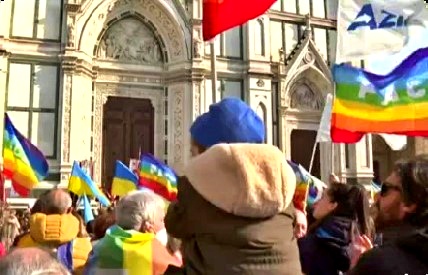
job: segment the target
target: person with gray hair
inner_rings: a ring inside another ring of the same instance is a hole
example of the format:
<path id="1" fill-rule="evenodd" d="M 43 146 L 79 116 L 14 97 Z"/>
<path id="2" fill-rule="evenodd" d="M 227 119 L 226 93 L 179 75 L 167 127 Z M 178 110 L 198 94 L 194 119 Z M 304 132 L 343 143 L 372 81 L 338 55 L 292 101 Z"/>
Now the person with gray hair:
<path id="1" fill-rule="evenodd" d="M 56 259 L 52 257 L 50 253 L 42 249 L 38 248 L 21 248 L 14 250 L 8 255 L 0 260 L 0 274 L 5 275 L 35 275 L 39 274 L 48 275 L 70 275 L 71 273 Z"/>
<path id="2" fill-rule="evenodd" d="M 71 197 L 67 192 L 61 189 L 53 189 L 41 195 L 38 212 L 32 214 L 30 218 L 30 230 L 16 242 L 16 247 L 20 248 L 33 247 L 43 247 L 56 253 L 61 262 L 71 271 L 76 274 L 82 273 L 89 254 L 92 249 L 92 245 L 88 236 L 82 232 L 83 225 L 83 221 L 73 213 Z"/>
<path id="3" fill-rule="evenodd" d="M 138 274 L 142 269 L 147 270 L 152 270 L 152 274 L 163 274 L 167 270 L 169 265 L 178 266 L 182 265 L 182 261 L 170 253 L 166 247 L 166 234 L 164 222 L 165 210 L 165 204 L 162 198 L 151 191 L 145 190 L 131 192 L 119 200 L 115 210 L 116 220 L 116 224 L 109 228 L 106 233 L 104 238 L 100 239 L 94 247 L 90 257 L 89 258 L 85 272 L 86 275 L 101 274 L 105 275 L 110 274 Z"/>

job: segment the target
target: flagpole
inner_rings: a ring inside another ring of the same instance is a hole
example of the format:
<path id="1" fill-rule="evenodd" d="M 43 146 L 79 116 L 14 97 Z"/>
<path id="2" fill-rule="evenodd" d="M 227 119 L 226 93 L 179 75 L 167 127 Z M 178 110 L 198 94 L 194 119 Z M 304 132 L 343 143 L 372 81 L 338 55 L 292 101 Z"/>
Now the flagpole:
<path id="1" fill-rule="evenodd" d="M 211 62 L 211 71 L 212 91 L 212 103 L 216 103 L 217 101 L 217 97 L 216 93 L 217 89 L 217 80 L 216 61 L 215 42 L 215 38 L 216 40 L 215 36 L 210 42 L 210 46 Z"/>
<path id="2" fill-rule="evenodd" d="M 313 166 L 316 150 L 318 145 L 318 141 L 316 140 L 314 145 L 313 148 L 310 162 L 309 171 L 308 171 L 311 175 Z"/>

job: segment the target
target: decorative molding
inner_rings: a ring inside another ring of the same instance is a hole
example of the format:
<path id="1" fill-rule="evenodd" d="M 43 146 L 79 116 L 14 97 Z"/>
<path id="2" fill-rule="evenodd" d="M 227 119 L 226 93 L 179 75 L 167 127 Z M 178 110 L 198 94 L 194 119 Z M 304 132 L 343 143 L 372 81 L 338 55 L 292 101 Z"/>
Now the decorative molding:
<path id="1" fill-rule="evenodd" d="M 257 86 L 260 87 L 260 88 L 265 86 L 265 82 L 261 79 L 260 78 L 257 82 Z"/>
<path id="2" fill-rule="evenodd" d="M 200 82 L 195 82 L 193 86 L 193 111 L 194 109 L 193 116 L 193 120 L 197 118 L 201 113 L 201 101 L 201 95 L 202 83 Z"/>
<path id="3" fill-rule="evenodd" d="M 162 158 L 164 155 L 164 145 L 163 138 L 165 131 L 165 118 L 163 114 L 165 113 L 165 107 L 163 95 L 161 91 L 148 89 L 141 89 L 138 87 L 121 86 L 120 83 L 115 84 L 104 84 L 96 83 L 95 100 L 94 126 L 93 133 L 93 153 L 95 166 L 94 177 L 97 181 L 101 179 L 102 167 L 102 149 L 103 133 L 102 129 L 103 125 L 103 107 L 109 97 L 117 97 L 140 98 L 149 99 L 154 107 L 154 127 L 155 155 Z"/>

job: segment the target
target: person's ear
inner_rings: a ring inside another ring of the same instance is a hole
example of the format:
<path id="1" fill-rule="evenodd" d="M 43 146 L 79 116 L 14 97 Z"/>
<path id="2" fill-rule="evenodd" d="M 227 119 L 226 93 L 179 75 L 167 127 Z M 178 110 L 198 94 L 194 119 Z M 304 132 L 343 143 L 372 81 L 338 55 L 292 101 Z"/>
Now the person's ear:
<path id="1" fill-rule="evenodd" d="M 149 222 L 144 222 L 141 227 L 141 230 L 140 231 L 144 233 L 155 233 L 155 229 L 153 225 Z"/>
<path id="2" fill-rule="evenodd" d="M 404 205 L 403 210 L 404 212 L 408 214 L 415 213 L 417 208 L 417 205 L 414 203 L 410 203 L 412 204 Z"/>

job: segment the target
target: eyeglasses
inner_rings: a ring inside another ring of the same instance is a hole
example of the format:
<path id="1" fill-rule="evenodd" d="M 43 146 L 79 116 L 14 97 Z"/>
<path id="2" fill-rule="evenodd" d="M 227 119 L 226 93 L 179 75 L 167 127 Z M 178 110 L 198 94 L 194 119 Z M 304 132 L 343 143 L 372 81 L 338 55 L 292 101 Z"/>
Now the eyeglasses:
<path id="1" fill-rule="evenodd" d="M 395 185 L 388 183 L 384 183 L 381 185 L 380 196 L 382 196 L 383 197 L 387 195 L 390 190 L 394 190 L 400 192 L 400 193 L 403 192 L 402 187 L 397 185 Z"/>

